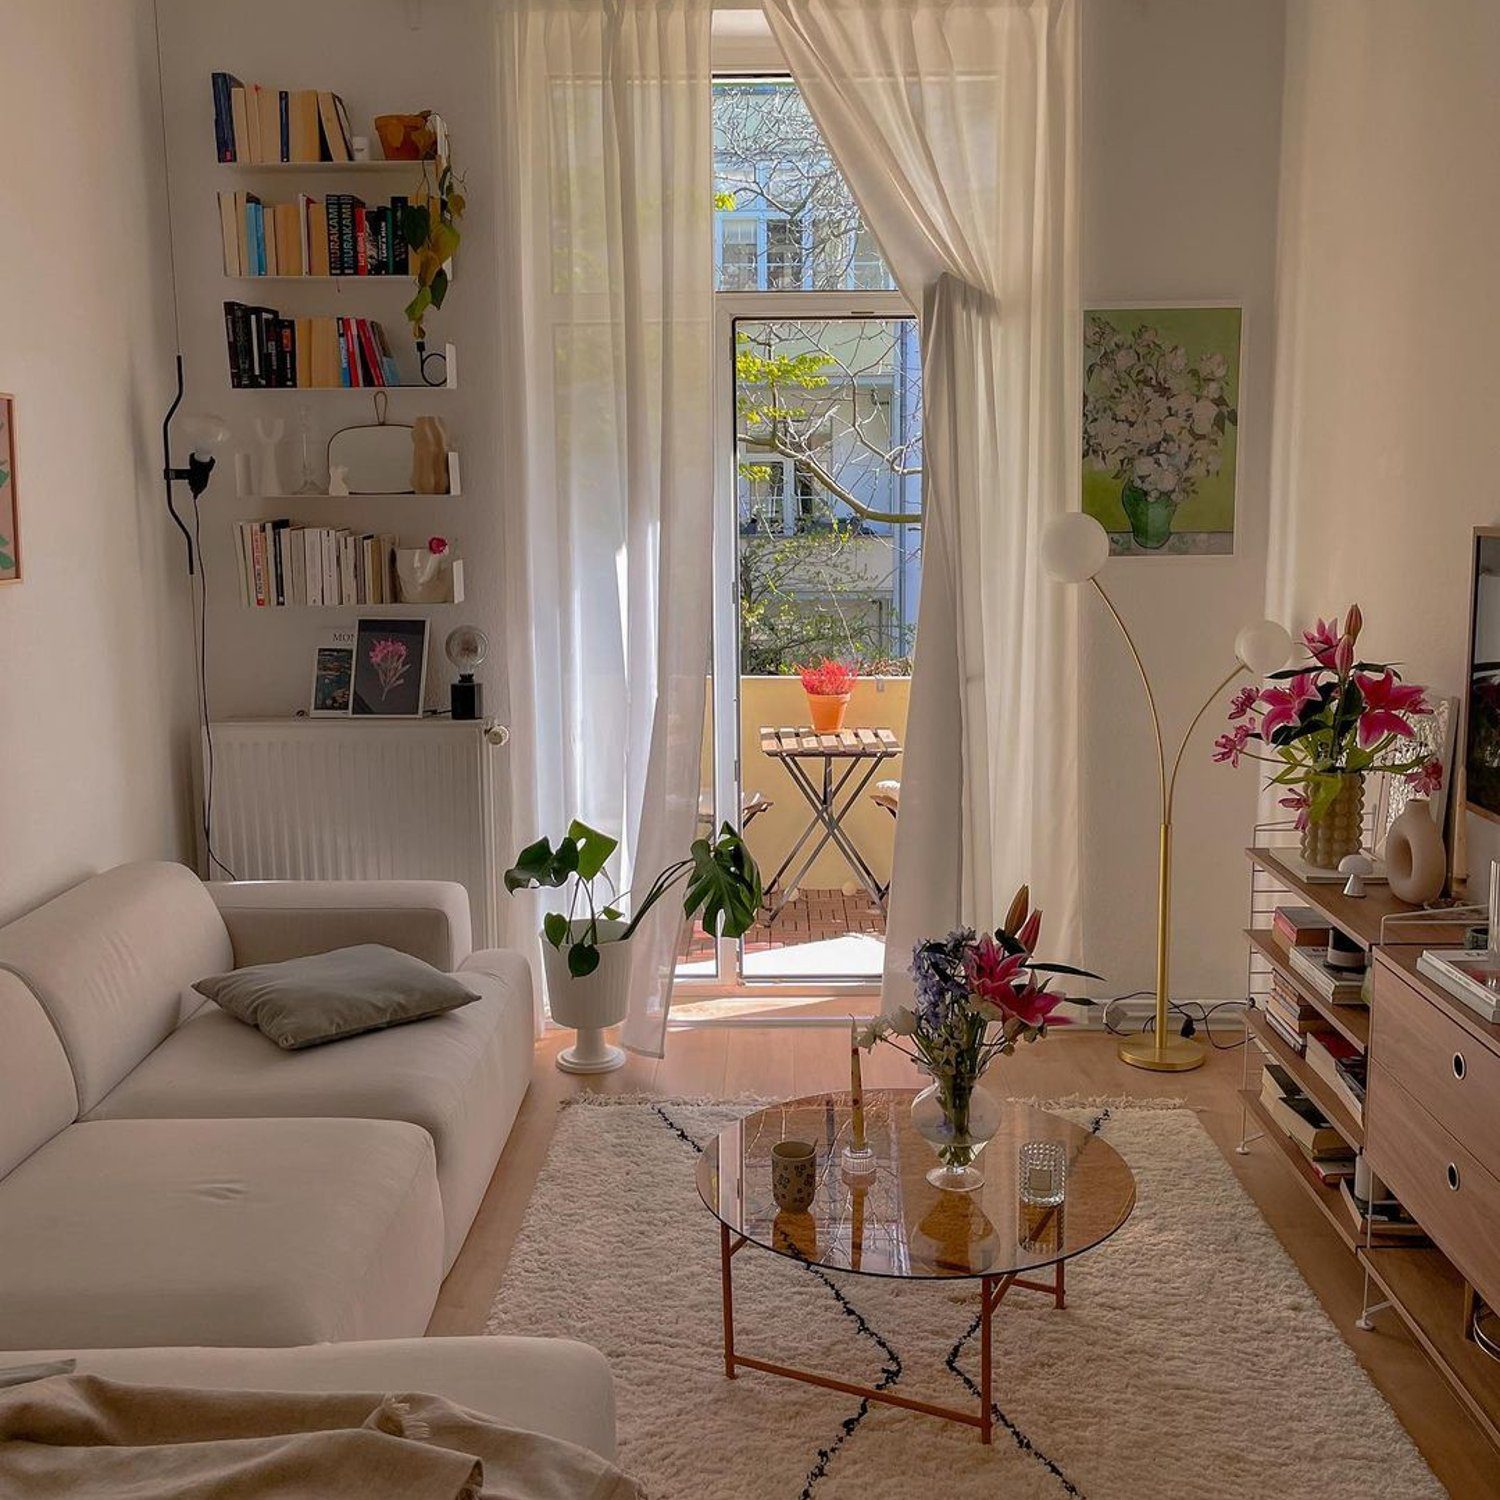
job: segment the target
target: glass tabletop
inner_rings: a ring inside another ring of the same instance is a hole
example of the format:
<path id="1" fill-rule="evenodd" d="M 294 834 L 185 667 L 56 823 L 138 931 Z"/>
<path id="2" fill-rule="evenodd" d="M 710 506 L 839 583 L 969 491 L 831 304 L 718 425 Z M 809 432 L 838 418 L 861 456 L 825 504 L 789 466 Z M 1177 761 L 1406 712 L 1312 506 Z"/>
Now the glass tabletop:
<path id="1" fill-rule="evenodd" d="M 813 1095 L 772 1106 L 733 1123 L 706 1147 L 697 1165 L 697 1188 L 706 1206 L 733 1232 L 773 1252 L 829 1269 L 913 1279 L 997 1276 L 1056 1264 L 1098 1245 L 1122 1226 L 1135 1206 L 1136 1180 L 1121 1155 L 1096 1135 L 1050 1112 L 1015 1103 L 1003 1103 L 1000 1127 L 976 1163 L 986 1182 L 972 1193 L 937 1189 L 925 1178 L 938 1156 L 910 1122 L 914 1090 L 872 1090 L 865 1093 L 866 1140 L 874 1153 L 874 1172 L 861 1176 L 847 1174 L 840 1159 L 850 1137 L 851 1107 L 848 1092 Z M 815 1148 L 817 1182 L 812 1204 L 806 1212 L 782 1211 L 772 1197 L 771 1148 L 780 1141 L 806 1141 Z M 1060 1203 L 1036 1202 L 1038 1180 L 1031 1175 L 1023 1198 L 1022 1146 L 1053 1142 L 1063 1163 Z"/>

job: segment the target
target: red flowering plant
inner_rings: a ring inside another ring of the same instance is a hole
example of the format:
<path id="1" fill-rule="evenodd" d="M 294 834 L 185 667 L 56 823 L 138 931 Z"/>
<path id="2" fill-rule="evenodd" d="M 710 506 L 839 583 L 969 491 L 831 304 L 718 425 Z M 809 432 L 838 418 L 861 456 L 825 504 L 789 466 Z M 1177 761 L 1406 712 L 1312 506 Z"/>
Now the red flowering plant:
<path id="1" fill-rule="evenodd" d="M 837 659 L 825 658 L 819 663 L 802 668 L 800 674 L 801 683 L 806 693 L 813 696 L 842 696 L 850 693 L 859 676 L 853 667 Z"/>
<path id="2" fill-rule="evenodd" d="M 1237 766 L 1243 755 L 1275 767 L 1269 784 L 1288 789 L 1279 804 L 1295 813 L 1298 830 L 1318 821 L 1332 806 L 1344 778 L 1375 769 L 1403 776 L 1422 795 L 1441 787 L 1442 763 L 1414 744 L 1411 758 L 1392 758 L 1390 752 L 1403 741 L 1416 741 L 1411 719 L 1432 713 L 1424 688 L 1403 682 L 1393 666 L 1355 659 L 1363 617 L 1357 604 L 1351 605 L 1342 623 L 1321 619 L 1302 636 L 1308 662 L 1270 675 L 1267 687 L 1246 686 L 1232 699 L 1229 717 L 1232 727 L 1214 741 L 1213 760 Z M 1247 748 L 1253 740 L 1269 753 L 1257 753 Z"/>
<path id="3" fill-rule="evenodd" d="M 1053 976 L 1100 977 L 1080 968 L 1037 960 L 1033 955 L 1041 930 L 1041 911 L 1030 909 L 1029 887 L 1020 887 L 1002 924 L 989 934 L 964 927 L 915 945 L 910 973 L 916 985 L 915 1004 L 875 1018 L 856 1032 L 858 1044 L 868 1049 L 883 1040 L 911 1058 L 933 1077 L 945 1115 L 960 1136 L 967 1134 L 969 1104 L 975 1086 L 995 1058 L 1012 1053 L 1020 1041 L 1032 1042 L 1046 1035 L 1049 1027 L 1067 1023 L 1052 1013 L 1066 997 L 1048 988 Z"/>

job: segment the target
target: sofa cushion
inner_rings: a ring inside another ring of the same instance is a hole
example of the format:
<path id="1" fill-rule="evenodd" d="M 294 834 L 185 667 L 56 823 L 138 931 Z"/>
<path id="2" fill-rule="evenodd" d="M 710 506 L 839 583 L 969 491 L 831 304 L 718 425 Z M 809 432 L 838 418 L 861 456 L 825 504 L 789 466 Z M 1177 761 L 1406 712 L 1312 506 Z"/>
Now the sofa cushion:
<path id="1" fill-rule="evenodd" d="M 15 976 L 0 969 L 0 1179 L 77 1117 L 77 1097 L 72 1074 L 57 1034 L 33 993 Z"/>
<path id="2" fill-rule="evenodd" d="M 380 1120 L 108 1120 L 69 1126 L 0 1183 L 0 1349 L 69 1345 L 92 1348 L 155 1345 L 277 1345 L 422 1334 L 440 1286 L 443 1226 L 430 1138 L 414 1126 Z"/>
<path id="3" fill-rule="evenodd" d="M 435 1016 L 470 1003 L 478 997 L 472 990 L 423 961 L 376 943 L 360 945 L 232 971 L 198 980 L 193 987 L 232 1016 L 260 1031 L 284 1050 L 299 1050 Z"/>
<path id="4" fill-rule="evenodd" d="M 415 1024 L 350 1038 L 332 1046 L 286 1053 L 257 1031 L 210 1006 L 178 1029 L 91 1112 L 90 1119 L 339 1116 L 402 1120 L 424 1128 L 433 1138 L 446 1221 L 445 1269 L 456 1256 L 485 1190 L 529 1080 L 532 1054 L 530 974 L 521 955 L 491 951 L 484 955 L 488 968 L 461 971 L 462 983 L 481 997 L 474 1004 Z"/>
<path id="5" fill-rule="evenodd" d="M 203 884 L 184 865 L 138 862 L 97 875 L 0 930 L 0 965 L 22 978 L 36 995 L 60 1037 L 76 1083 L 81 1111 L 87 1112 L 182 1020 L 182 994 L 196 979 L 231 966 L 232 956 L 227 930 Z"/>
<path id="6" fill-rule="evenodd" d="M 607 1459 L 615 1458 L 615 1400 L 610 1371 L 604 1356 L 588 1345 L 565 1339 L 502 1336 L 396 1339 L 287 1348 L 174 1348 L 36 1351 L 14 1356 L 15 1362 L 76 1358 L 78 1373 L 160 1386 L 287 1391 L 343 1392 L 352 1390 L 417 1391 L 441 1396 L 512 1427 L 546 1434 L 590 1449 Z"/>
<path id="7" fill-rule="evenodd" d="M 374 941 L 411 954 L 447 973 L 469 953 L 472 945 L 470 905 L 466 888 L 457 882 L 430 880 L 273 880 L 211 883 L 207 888 L 230 933 L 236 967 L 262 964 Z"/>

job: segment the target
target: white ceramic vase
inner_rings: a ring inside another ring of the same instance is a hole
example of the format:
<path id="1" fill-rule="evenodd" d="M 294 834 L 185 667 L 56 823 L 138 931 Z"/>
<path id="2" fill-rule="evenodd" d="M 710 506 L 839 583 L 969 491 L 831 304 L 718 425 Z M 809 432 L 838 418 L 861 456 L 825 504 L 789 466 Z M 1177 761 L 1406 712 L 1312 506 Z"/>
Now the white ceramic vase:
<path id="1" fill-rule="evenodd" d="M 598 925 L 600 963 L 593 973 L 578 979 L 569 972 L 566 947 L 560 951 L 544 941 L 543 956 L 552 1019 L 576 1031 L 575 1043 L 558 1054 L 556 1066 L 567 1073 L 592 1073 L 610 1071 L 623 1065 L 627 1058 L 623 1050 L 606 1042 L 604 1031 L 623 1022 L 629 1005 L 630 943 L 619 940 L 627 925 L 621 921 L 601 921 Z M 572 922 L 570 941 L 581 936 L 588 926 L 586 921 Z"/>
<path id="2" fill-rule="evenodd" d="M 1418 905 L 1431 901 L 1441 893 L 1446 877 L 1446 857 L 1442 837 L 1433 818 L 1429 801 L 1424 797 L 1412 797 L 1388 830 L 1384 853 L 1390 891 L 1401 900 Z"/>
<path id="3" fill-rule="evenodd" d="M 449 589 L 443 555 L 433 553 L 427 548 L 399 548 L 394 551 L 399 599 L 402 603 L 436 603 L 448 601 Z"/>

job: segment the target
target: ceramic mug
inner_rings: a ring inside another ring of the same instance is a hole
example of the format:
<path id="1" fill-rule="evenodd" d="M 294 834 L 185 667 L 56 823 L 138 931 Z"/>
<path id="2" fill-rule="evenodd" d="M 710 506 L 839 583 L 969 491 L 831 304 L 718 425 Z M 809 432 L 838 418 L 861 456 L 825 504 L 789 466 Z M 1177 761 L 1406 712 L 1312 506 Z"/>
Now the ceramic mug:
<path id="1" fill-rule="evenodd" d="M 810 1208 L 815 1196 L 817 1182 L 815 1146 L 808 1141 L 784 1140 L 773 1144 L 771 1168 L 773 1198 L 779 1208 L 788 1213 L 804 1213 Z"/>

